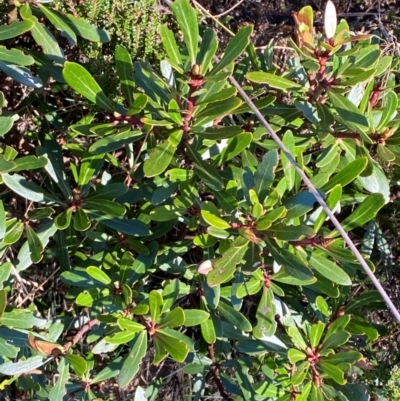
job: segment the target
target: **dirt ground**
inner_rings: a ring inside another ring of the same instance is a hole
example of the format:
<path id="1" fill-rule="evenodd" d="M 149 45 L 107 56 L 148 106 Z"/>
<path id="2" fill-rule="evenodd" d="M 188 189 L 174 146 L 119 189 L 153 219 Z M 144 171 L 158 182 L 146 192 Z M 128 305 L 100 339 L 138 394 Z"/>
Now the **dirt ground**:
<path id="1" fill-rule="evenodd" d="M 280 40 L 290 37 L 293 31 L 293 23 L 292 13 L 299 10 L 302 6 L 311 5 L 315 11 L 315 23 L 316 29 L 323 26 L 323 13 L 326 1 L 324 0 L 225 0 L 199 0 L 200 4 L 227 26 L 235 32 L 243 24 L 251 23 L 255 25 L 253 43 L 259 47 L 265 46 L 272 39 Z M 335 2 L 339 19 L 344 18 L 348 21 L 353 31 L 366 33 L 382 29 L 384 37 L 392 37 L 394 41 L 400 32 L 400 1 L 396 0 L 340 0 Z"/>

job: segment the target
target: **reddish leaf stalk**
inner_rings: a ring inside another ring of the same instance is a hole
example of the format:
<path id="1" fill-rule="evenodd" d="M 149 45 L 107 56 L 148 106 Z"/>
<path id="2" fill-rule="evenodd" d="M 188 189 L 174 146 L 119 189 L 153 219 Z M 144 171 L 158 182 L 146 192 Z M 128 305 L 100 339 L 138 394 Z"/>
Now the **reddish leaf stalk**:
<path id="1" fill-rule="evenodd" d="M 70 347 L 74 345 L 80 341 L 86 332 L 91 331 L 92 327 L 99 323 L 99 319 L 94 319 L 82 326 L 82 327 L 73 338 L 72 341 L 70 341 L 64 345 L 64 350 L 68 351 Z"/>

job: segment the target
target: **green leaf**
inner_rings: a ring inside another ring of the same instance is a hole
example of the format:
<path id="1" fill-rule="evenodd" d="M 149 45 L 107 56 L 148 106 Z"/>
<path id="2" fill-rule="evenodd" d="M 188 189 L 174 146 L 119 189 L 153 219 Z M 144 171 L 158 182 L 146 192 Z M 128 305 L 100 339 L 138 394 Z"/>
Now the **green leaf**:
<path id="1" fill-rule="evenodd" d="M 211 318 L 210 318 L 200 324 L 202 336 L 203 336 L 205 342 L 209 344 L 214 344 L 216 341 L 216 334 L 213 322 Z"/>
<path id="2" fill-rule="evenodd" d="M 115 60 L 117 72 L 121 83 L 121 88 L 123 92 L 128 104 L 131 109 L 134 103 L 134 94 L 135 84 L 133 80 L 133 65 L 131 57 L 129 53 L 126 48 L 118 44 L 115 49 Z"/>
<path id="3" fill-rule="evenodd" d="M 361 174 L 367 166 L 369 160 L 365 157 L 361 157 L 351 162 L 338 173 L 329 180 L 329 182 L 322 187 L 321 190 L 328 192 L 333 189 L 336 185 L 340 185 L 343 187 L 349 184 Z"/>
<path id="4" fill-rule="evenodd" d="M 59 30 L 60 30 L 62 35 L 68 39 L 69 43 L 73 45 L 76 44 L 77 40 L 75 33 L 68 23 L 68 19 L 60 13 L 58 13 L 51 9 L 39 4 L 38 6 L 40 9 L 54 26 Z"/>
<path id="5" fill-rule="evenodd" d="M 231 138 L 236 136 L 242 133 L 244 129 L 239 126 L 217 126 L 217 127 L 195 130 L 192 132 L 194 133 L 202 138 L 213 140 L 218 140 Z"/>
<path id="6" fill-rule="evenodd" d="M 150 234 L 148 226 L 141 221 L 137 219 L 128 219 L 117 217 L 113 218 L 91 211 L 87 214 L 102 224 L 115 230 L 125 234 L 137 236 L 146 236 Z"/>
<path id="7" fill-rule="evenodd" d="M 236 266 L 241 262 L 247 249 L 248 240 L 242 237 L 237 237 L 228 250 L 226 250 L 221 258 L 215 262 L 215 266 L 213 270 L 208 273 L 207 278 L 207 282 L 209 286 L 215 286 L 225 282 L 229 280 L 234 274 L 236 270 Z"/>
<path id="8" fill-rule="evenodd" d="M 168 57 L 168 61 L 170 62 L 171 66 L 175 68 L 179 73 L 183 73 L 182 62 L 180 52 L 175 39 L 174 34 L 167 26 L 166 24 L 162 24 L 160 28 L 160 33 L 163 44 Z"/>
<path id="9" fill-rule="evenodd" d="M 337 206 L 339 203 L 342 196 L 342 186 L 338 184 L 334 187 L 332 189 L 326 201 L 327 204 L 330 209 L 330 210 L 334 210 Z M 315 222 L 314 226 L 314 230 L 317 234 L 321 228 L 326 218 L 326 214 L 324 210 L 321 210 L 321 212 Z"/>
<path id="10" fill-rule="evenodd" d="M 329 98 L 333 105 L 336 111 L 343 121 L 349 128 L 354 130 L 360 132 L 360 127 L 364 128 L 364 129 L 368 128 L 368 120 L 351 101 L 342 95 L 332 90 L 331 89 L 328 93 Z"/>
<path id="11" fill-rule="evenodd" d="M 263 156 L 261 163 L 257 165 L 257 170 L 254 176 L 254 189 L 261 203 L 264 203 L 269 193 L 270 188 L 273 182 L 275 175 L 275 170 L 277 166 L 279 161 L 278 156 L 278 152 L 275 150 L 271 150 Z"/>
<path id="12" fill-rule="evenodd" d="M 220 118 L 231 113 L 238 107 L 243 103 L 239 98 L 235 97 L 231 97 L 231 98 L 221 101 L 209 104 L 205 108 L 196 107 L 193 116 L 196 117 L 193 126 L 194 127 L 204 126 L 205 125 L 217 118 Z M 198 114 L 196 114 L 196 110 L 200 110 Z"/>
<path id="13" fill-rule="evenodd" d="M 83 18 L 77 18 L 70 14 L 65 15 L 69 19 L 69 24 L 76 34 L 90 41 L 95 42 L 100 42 L 105 43 L 110 41 L 110 36 L 105 30 L 97 28 L 97 27 L 89 23 L 89 21 Z"/>
<path id="14" fill-rule="evenodd" d="M 307 345 L 299 329 L 295 326 L 292 326 L 287 329 L 288 335 L 289 335 L 291 340 L 296 347 L 302 350 L 306 350 L 307 349 Z"/>
<path id="15" fill-rule="evenodd" d="M 75 230 L 80 231 L 86 231 L 92 225 L 88 216 L 82 208 L 77 208 L 74 217 L 74 226 Z"/>
<path id="16" fill-rule="evenodd" d="M 302 89 L 302 86 L 285 78 L 278 76 L 274 74 L 268 73 L 261 71 L 254 71 L 246 74 L 246 77 L 249 81 L 254 82 L 261 84 L 267 84 L 272 88 L 279 89 L 285 91 L 289 90 Z"/>
<path id="17" fill-rule="evenodd" d="M 6 291 L 2 289 L 1 291 L 0 289 L 0 319 L 3 314 L 7 305 L 7 295 Z M 1 266 L 2 268 L 4 267 L 2 266 Z"/>
<path id="18" fill-rule="evenodd" d="M 13 48 L 12 49 L 8 49 L 4 46 L 0 46 L 0 60 L 11 64 L 16 64 L 22 66 L 27 66 L 31 65 L 35 63 L 35 59 L 31 56 L 29 55 L 25 55 L 21 50 Z M 1 129 L 0 131 L 0 136 L 1 134 Z"/>
<path id="19" fill-rule="evenodd" d="M 86 269 L 86 271 L 90 277 L 91 276 L 94 280 L 95 280 L 107 286 L 111 284 L 113 282 L 112 281 L 108 275 L 96 266 L 91 266 Z"/>
<path id="20" fill-rule="evenodd" d="M 179 307 L 175 307 L 171 312 L 164 314 L 160 321 L 156 324 L 158 329 L 179 327 L 183 325 L 185 321 L 185 316 L 184 311 Z"/>
<path id="21" fill-rule="evenodd" d="M 4 201 L 0 200 L 0 241 L 2 241 L 6 233 L 6 215 L 3 202 Z"/>
<path id="22" fill-rule="evenodd" d="M 114 199 L 119 197 L 125 194 L 128 190 L 128 189 L 127 185 L 121 182 L 121 183 L 116 182 L 114 183 L 106 183 L 108 184 L 96 189 L 96 191 L 90 193 L 86 198 L 87 199 Z"/>
<path id="23" fill-rule="evenodd" d="M 84 186 L 88 184 L 95 176 L 96 171 L 97 171 L 104 159 L 104 155 L 91 155 L 85 154 L 81 161 L 79 172 L 79 175 L 77 183 L 80 186 Z"/>
<path id="24" fill-rule="evenodd" d="M 189 348 L 187 344 L 181 340 L 182 334 L 174 330 L 162 329 L 163 330 L 158 330 L 153 338 L 154 343 L 159 342 L 164 347 L 174 360 L 178 362 L 183 362 L 186 358 L 186 357 L 189 352 Z"/>
<path id="25" fill-rule="evenodd" d="M 184 325 L 187 327 L 191 327 L 200 325 L 209 319 L 210 315 L 208 312 L 198 309 L 185 309 L 184 312 L 185 318 Z"/>
<path id="26" fill-rule="evenodd" d="M 292 190 L 295 183 L 295 178 L 296 172 L 292 165 L 292 164 L 283 151 L 281 151 L 281 161 L 284 172 L 285 179 L 286 179 L 287 188 L 290 192 Z M 282 139 L 283 143 L 289 151 L 291 155 L 296 155 L 295 146 L 295 141 L 294 136 L 291 131 L 286 131 Z"/>
<path id="27" fill-rule="evenodd" d="M 44 249 L 43 245 L 35 231 L 28 224 L 25 228 L 27 237 L 28 244 L 30 252 L 30 256 L 33 263 L 35 264 L 40 262 L 43 256 L 42 254 L 44 250 Z"/>
<path id="28" fill-rule="evenodd" d="M 147 331 L 142 331 L 133 341 L 131 346 L 131 350 L 128 355 L 124 361 L 120 372 L 118 376 L 118 385 L 122 388 L 128 386 L 133 379 L 140 368 L 140 364 L 142 360 L 146 354 L 147 350 Z"/>
<path id="29" fill-rule="evenodd" d="M 219 166 L 225 163 L 241 153 L 245 149 L 249 146 L 253 139 L 253 135 L 248 132 L 243 132 L 235 137 L 228 140 L 228 145 L 224 148 L 219 156 L 214 160 L 213 165 L 215 166 Z"/>
<path id="30" fill-rule="evenodd" d="M 26 170 L 32 170 L 41 168 L 47 165 L 48 160 L 44 157 L 40 157 L 38 158 L 34 156 L 29 156 L 21 157 L 19 158 L 14 160 L 15 165 L 12 170 L 12 172 L 14 172 Z"/>
<path id="31" fill-rule="evenodd" d="M 217 228 L 220 229 L 229 229 L 231 225 L 221 218 L 218 210 L 216 206 L 211 202 L 206 201 L 201 204 L 201 215 L 206 222 L 212 226 Z"/>
<path id="32" fill-rule="evenodd" d="M 321 350 L 334 349 L 335 349 L 347 343 L 351 336 L 349 332 L 342 330 L 329 335 L 330 336 L 326 335 L 324 342 L 323 342 Z"/>
<path id="33" fill-rule="evenodd" d="M 302 263 L 302 261 L 293 254 L 287 250 L 277 247 L 270 239 L 266 239 L 267 246 L 274 260 L 279 264 L 285 267 L 285 271 L 279 271 L 278 273 L 274 274 L 273 279 L 279 282 L 286 282 L 285 274 L 293 277 L 297 281 L 303 283 L 302 285 L 312 284 L 316 281 L 310 269 Z"/>
<path id="34" fill-rule="evenodd" d="M 66 82 L 77 92 L 86 98 L 90 101 L 106 111 L 113 112 L 114 108 L 96 81 L 84 67 L 76 63 L 72 62 L 65 62 L 63 72 L 63 76 Z"/>
<path id="35" fill-rule="evenodd" d="M 326 375 L 340 385 L 344 385 L 347 381 L 344 377 L 344 372 L 338 367 L 329 363 L 325 362 L 320 362 L 318 365 Z"/>
<path id="36" fill-rule="evenodd" d="M 171 162 L 174 156 L 177 146 L 167 139 L 166 141 L 161 144 L 157 145 L 153 152 L 149 153 L 149 159 L 145 160 L 143 168 L 144 172 L 147 177 L 153 177 L 159 175 L 165 171 Z M 177 134 L 182 135 L 182 131 L 180 130 L 174 132 Z"/>
<path id="37" fill-rule="evenodd" d="M 21 237 L 23 232 L 24 226 L 22 222 L 20 221 L 16 221 L 16 219 L 14 219 L 7 228 L 7 231 L 4 237 L 4 239 L 3 244 L 7 245 L 11 245 L 17 242 Z"/>
<path id="38" fill-rule="evenodd" d="M 219 63 L 215 65 L 209 75 L 215 75 L 221 71 L 235 61 L 242 53 L 246 49 L 249 44 L 249 39 L 253 29 L 253 25 L 248 25 L 248 26 L 241 28 L 235 36 L 231 40 L 228 44 L 226 48 L 223 56 Z"/>
<path id="39" fill-rule="evenodd" d="M 6 134 L 6 133 L 10 131 L 13 125 L 13 119 L 10 117 L 1 117 L 0 115 L 0 136 L 2 136 Z M 8 170 L 6 171 L 10 171 L 12 170 Z M 5 172 L 4 170 L 1 171 Z M 1 58 L 1 54 L 0 56 Z"/>
<path id="40" fill-rule="evenodd" d="M 106 153 L 112 152 L 119 149 L 124 145 L 135 142 L 143 137 L 143 133 L 140 131 L 132 131 L 124 129 L 123 132 L 108 135 L 98 140 L 92 144 L 89 148 L 89 153 L 97 155 L 97 154 L 102 155 Z"/>
<path id="41" fill-rule="evenodd" d="M 292 348 L 288 350 L 288 358 L 291 364 L 296 364 L 297 362 L 305 360 L 307 357 L 307 355 L 303 352 L 297 349 L 293 348 Z"/>
<path id="42" fill-rule="evenodd" d="M 223 183 L 218 171 L 213 167 L 206 162 L 202 160 L 200 155 L 193 149 L 189 146 L 186 147 L 189 156 L 192 160 L 196 168 L 195 171 L 208 187 L 215 191 L 222 191 L 223 187 Z"/>
<path id="43" fill-rule="evenodd" d="M 267 337 L 274 336 L 277 326 L 275 319 L 274 294 L 273 293 L 272 288 L 266 288 L 264 287 L 260 302 L 257 308 L 256 316 L 257 320 L 257 324 L 254 328 L 253 333 L 254 337 L 261 340 Z"/>
<path id="44" fill-rule="evenodd" d="M 70 353 L 66 353 L 64 356 L 65 358 L 70 364 L 75 371 L 76 374 L 80 377 L 82 377 L 85 372 L 87 371 L 88 365 L 86 361 L 82 356 L 75 354 Z"/>
<path id="45" fill-rule="evenodd" d="M 356 351 L 347 351 L 345 352 L 340 352 L 334 355 L 330 355 L 326 357 L 322 358 L 324 359 L 322 360 L 335 365 L 337 364 L 344 363 L 348 363 L 353 364 L 357 361 L 362 359 L 364 357 L 363 356 L 360 352 Z"/>
<path id="46" fill-rule="evenodd" d="M 25 360 L 21 360 L 17 362 L 5 362 L 0 365 L 0 373 L 4 375 L 10 376 L 19 375 L 26 373 L 30 371 L 38 368 L 45 363 L 44 358 L 40 355 L 28 358 Z"/>
<path id="47" fill-rule="evenodd" d="M 57 198 L 45 191 L 40 187 L 31 181 L 27 181 L 24 177 L 17 174 L 10 175 L 8 174 L 2 174 L 3 181 L 7 186 L 16 193 L 26 199 L 43 204 L 52 205 L 61 203 Z"/>
<path id="48" fill-rule="evenodd" d="M 32 36 L 37 44 L 42 47 L 43 53 L 50 59 L 55 61 L 59 64 L 64 64 L 64 57 L 62 52 L 59 46 L 57 41 L 51 32 L 46 26 L 42 24 L 34 17 L 34 25 L 31 31 Z"/>
<path id="49" fill-rule="evenodd" d="M 30 20 L 26 20 L 22 22 L 18 22 L 14 21 L 10 25 L 6 25 L 0 26 L 0 41 L 2 41 L 19 36 L 28 31 L 32 29 L 35 24 L 34 21 Z"/>
<path id="50" fill-rule="evenodd" d="M 347 232 L 349 232 L 360 226 L 361 226 L 373 219 L 381 208 L 385 205 L 385 201 L 384 197 L 380 194 L 370 194 L 364 201 L 341 223 L 343 228 Z M 340 234 L 338 234 L 337 230 L 333 230 L 328 236 L 330 239 Z"/>
<path id="51" fill-rule="evenodd" d="M 95 199 L 91 198 L 92 199 L 87 199 L 83 207 L 86 209 L 88 209 L 102 212 L 110 216 L 122 216 L 125 214 L 126 210 L 125 206 L 118 203 L 114 201 L 99 198 Z"/>
<path id="52" fill-rule="evenodd" d="M 135 321 L 125 318 L 119 318 L 118 320 L 118 324 L 121 329 L 121 330 L 125 330 L 134 333 L 145 331 L 146 327 L 143 325 Z"/>
<path id="53" fill-rule="evenodd" d="M 390 200 L 391 191 L 390 189 L 389 180 L 386 174 L 379 165 L 378 166 L 374 161 L 372 165 L 373 166 L 372 173 L 368 176 L 364 177 L 360 175 L 357 180 L 364 188 L 371 193 L 378 193 L 382 194 L 385 200 L 385 203 L 388 203 Z M 378 145 L 378 151 L 380 146 Z"/>
<path id="54" fill-rule="evenodd" d="M 317 323 L 312 325 L 311 327 L 309 336 L 310 340 L 310 344 L 312 348 L 316 348 L 318 346 L 324 332 L 325 327 L 325 323 L 319 322 Z"/>
<path id="55" fill-rule="evenodd" d="M 221 316 L 240 330 L 242 330 L 249 333 L 252 329 L 252 325 L 243 314 L 238 311 L 224 302 L 220 302 L 217 307 L 217 309 Z"/>
<path id="56" fill-rule="evenodd" d="M 63 211 L 55 217 L 54 222 L 55 226 L 60 230 L 63 230 L 67 229 L 70 225 L 72 216 L 72 210 L 73 209 L 69 208 Z"/>
<path id="57" fill-rule="evenodd" d="M 57 228 L 52 220 L 43 225 L 38 228 L 36 232 L 41 242 L 44 249 L 45 249 L 49 242 L 51 237 L 54 235 L 57 230 Z M 19 272 L 29 267 L 33 262 L 32 262 L 28 243 L 26 242 L 20 249 L 17 256 L 18 263 L 16 267 Z"/>
<path id="58" fill-rule="evenodd" d="M 159 319 L 162 310 L 163 300 L 162 296 L 158 291 L 154 290 L 152 290 L 149 295 L 149 300 L 150 314 L 151 320 L 153 323 L 157 323 Z"/>
<path id="59" fill-rule="evenodd" d="M 198 49 L 199 29 L 196 12 L 191 6 L 188 0 L 177 0 L 170 4 L 172 10 L 180 28 L 182 31 L 187 48 L 190 60 L 191 67 L 196 63 L 196 56 Z"/>
<path id="60" fill-rule="evenodd" d="M 297 252 L 304 252 L 304 256 L 311 268 L 315 269 L 317 271 L 323 276 L 335 283 L 346 286 L 351 286 L 352 284 L 351 279 L 345 271 L 333 262 L 322 256 L 316 252 L 307 252 L 307 256 L 305 256 L 305 252 L 299 249 L 298 248 Z"/>
<path id="61" fill-rule="evenodd" d="M 30 329 L 34 326 L 38 327 L 42 327 L 46 324 L 46 320 L 35 317 L 31 312 L 26 310 L 20 309 L 15 309 L 11 312 L 4 312 L 0 320 L 1 325 L 3 325 L 14 328 L 19 329 Z"/>

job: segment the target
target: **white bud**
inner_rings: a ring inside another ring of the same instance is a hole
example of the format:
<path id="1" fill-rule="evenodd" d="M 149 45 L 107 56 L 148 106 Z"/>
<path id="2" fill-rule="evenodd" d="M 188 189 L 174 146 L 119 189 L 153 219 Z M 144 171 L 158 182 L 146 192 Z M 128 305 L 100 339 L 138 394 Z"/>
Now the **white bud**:
<path id="1" fill-rule="evenodd" d="M 337 15 L 335 6 L 331 0 L 328 0 L 328 1 L 326 5 L 324 19 L 324 26 L 325 34 L 327 39 L 330 39 L 334 37 L 337 25 Z"/>

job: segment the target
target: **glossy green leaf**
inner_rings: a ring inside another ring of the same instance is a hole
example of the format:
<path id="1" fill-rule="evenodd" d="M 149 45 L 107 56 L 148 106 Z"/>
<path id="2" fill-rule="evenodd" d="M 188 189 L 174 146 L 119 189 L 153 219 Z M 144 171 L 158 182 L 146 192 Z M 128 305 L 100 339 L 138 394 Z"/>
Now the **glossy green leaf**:
<path id="1" fill-rule="evenodd" d="M 196 119 L 193 125 L 195 127 L 203 126 L 217 118 L 219 118 L 229 114 L 242 104 L 242 102 L 238 97 L 233 97 L 228 99 L 210 104 L 203 108 L 197 108 L 193 114 L 196 118 Z M 196 110 L 201 110 L 197 115 Z"/>
<path id="2" fill-rule="evenodd" d="M 86 69 L 82 66 L 76 63 L 72 62 L 65 62 L 65 64 L 63 72 L 63 76 L 66 81 L 75 91 L 83 96 L 96 105 L 105 110 L 109 112 L 113 112 L 114 108 L 96 81 Z"/>
<path id="3" fill-rule="evenodd" d="M 342 330 L 329 335 L 330 336 L 326 335 L 324 342 L 323 342 L 321 350 L 331 349 L 335 349 L 339 347 L 348 342 L 348 341 L 351 336 L 349 332 Z"/>
<path id="4" fill-rule="evenodd" d="M 332 90 L 331 89 L 328 93 L 329 98 L 333 105 L 336 111 L 341 118 L 344 124 L 346 124 L 351 129 L 358 131 L 357 127 L 368 128 L 368 123 L 367 119 L 351 101 L 342 95 Z"/>
<path id="5" fill-rule="evenodd" d="M 249 81 L 261 84 L 266 84 L 272 88 L 277 89 L 284 90 L 282 91 L 301 89 L 302 86 L 285 78 L 269 73 L 261 71 L 254 71 L 246 74 L 246 77 Z"/>
<path id="6" fill-rule="evenodd" d="M 0 200 L 0 241 L 2 241 L 6 233 L 6 215 L 3 202 L 4 201 Z"/>
<path id="7" fill-rule="evenodd" d="M 23 51 L 14 48 L 8 49 L 4 46 L 0 46 L 0 60 L 7 63 L 20 65 L 21 66 L 27 66 L 31 65 L 35 63 L 35 59 L 32 56 L 24 54 Z M 0 135 L 2 135 L 1 132 L 1 128 L 0 131 Z M 5 117 L 1 118 L 5 119 Z"/>
<path id="8" fill-rule="evenodd" d="M 253 329 L 251 324 L 244 315 L 227 304 L 221 301 L 218 305 L 217 309 L 221 316 L 229 322 L 241 330 L 249 332 Z"/>
<path id="9" fill-rule="evenodd" d="M 353 213 L 349 216 L 341 223 L 343 228 L 347 233 L 358 227 L 363 225 L 373 219 L 381 208 L 385 205 L 385 201 L 384 197 L 380 194 L 371 194 L 357 207 Z M 336 230 L 334 230 L 327 236 L 331 238 L 337 236 L 338 234 Z"/>
<path id="10" fill-rule="evenodd" d="M 73 209 L 69 208 L 60 213 L 55 217 L 54 222 L 55 226 L 60 230 L 64 230 L 68 228 L 70 226 L 72 215 L 72 210 Z"/>
<path id="11" fill-rule="evenodd" d="M 231 225 L 221 218 L 219 212 L 217 208 L 212 202 L 206 202 L 208 201 L 201 203 L 201 215 L 206 222 L 212 226 L 219 229 L 229 229 Z"/>
<path id="12" fill-rule="evenodd" d="M 9 25 L 4 25 L 0 27 L 0 41 L 2 41 L 16 37 L 23 34 L 24 33 L 31 30 L 35 24 L 34 21 L 30 20 L 24 20 L 26 21 L 19 22 L 15 21 L 13 22 Z"/>
<path id="13" fill-rule="evenodd" d="M 31 71 L 27 68 L 20 66 L 7 63 L 0 61 L 0 69 L 6 74 L 16 81 L 22 84 L 32 88 L 42 88 L 43 84 L 42 80 L 38 77 L 34 76 Z"/>
<path id="14" fill-rule="evenodd" d="M 114 151 L 120 149 L 124 145 L 135 142 L 143 137 L 142 131 L 132 131 L 122 130 L 124 131 L 119 133 L 108 135 L 98 140 L 89 147 L 89 152 L 92 154 L 102 154 Z"/>
<path id="15" fill-rule="evenodd" d="M 361 157 L 351 162 L 338 173 L 330 179 L 328 183 L 324 185 L 321 189 L 326 192 L 328 192 L 333 189 L 336 185 L 340 185 L 343 187 L 347 185 L 356 179 L 363 172 L 366 167 L 368 163 L 368 159 L 365 157 Z"/>
<path id="16" fill-rule="evenodd" d="M 64 58 L 63 53 L 60 48 L 57 41 L 51 32 L 46 26 L 42 24 L 34 17 L 34 25 L 31 31 L 33 37 L 36 42 L 42 49 L 45 55 L 52 60 L 53 60 L 60 64 L 64 64 Z"/>
<path id="17" fill-rule="evenodd" d="M 242 133 L 244 129 L 239 126 L 219 126 L 215 127 L 195 130 L 194 133 L 202 138 L 213 140 L 218 140 L 231 138 L 236 136 Z"/>
<path id="18" fill-rule="evenodd" d="M 248 25 L 248 26 L 241 28 L 231 40 L 226 47 L 223 56 L 218 64 L 215 65 L 210 74 L 215 75 L 222 70 L 227 67 L 237 59 L 247 47 L 249 43 L 250 36 L 253 30 L 253 25 Z"/>
<path id="19" fill-rule="evenodd" d="M 70 364 L 74 370 L 76 374 L 80 377 L 86 372 L 88 366 L 87 365 L 86 361 L 82 356 L 75 354 L 70 353 L 66 353 L 64 356 L 65 358 Z"/>
<path id="20" fill-rule="evenodd" d="M 110 216 L 122 216 L 125 214 L 126 210 L 125 206 L 113 201 L 105 199 L 97 198 L 96 199 L 90 198 L 92 199 L 87 199 L 83 206 L 85 209 L 98 211 L 106 214 Z"/>
<path id="21" fill-rule="evenodd" d="M 177 0 L 170 5 L 172 10 L 180 28 L 183 34 L 192 67 L 196 62 L 196 56 L 198 49 L 199 27 L 195 10 L 191 6 L 188 0 Z"/>
<path id="22" fill-rule="evenodd" d="M 161 294 L 157 291 L 156 290 L 152 290 L 149 295 L 149 303 L 150 309 L 151 321 L 155 323 L 158 322 L 161 313 L 163 301 Z"/>
<path id="23" fill-rule="evenodd" d="M 297 349 L 293 348 L 292 348 L 288 350 L 288 358 L 291 364 L 295 364 L 300 361 L 305 360 L 307 357 L 305 353 Z"/>
<path id="24" fill-rule="evenodd" d="M 147 350 L 147 331 L 142 331 L 133 341 L 131 345 L 131 350 L 122 365 L 121 370 L 118 376 L 118 385 L 122 388 L 128 386 L 136 375 L 140 367 L 140 363 L 146 354 Z"/>
<path id="25" fill-rule="evenodd" d="M 260 302 L 257 308 L 256 316 L 257 320 L 257 324 L 254 328 L 253 333 L 254 337 L 261 340 L 266 337 L 274 336 L 277 326 L 275 319 L 275 314 L 274 297 L 273 292 L 271 288 L 263 288 L 263 291 Z"/>
<path id="26" fill-rule="evenodd" d="M 335 263 L 315 252 L 308 252 L 306 257 L 307 263 L 308 261 L 310 267 L 314 269 L 323 276 L 335 283 L 341 285 L 348 286 L 352 285 L 351 279 L 345 271 Z"/>
<path id="27" fill-rule="evenodd" d="M 53 10 L 49 8 L 39 4 L 40 9 L 49 20 L 57 29 L 61 31 L 61 34 L 67 38 L 70 44 L 76 44 L 77 38 L 74 31 L 70 26 L 66 17 L 60 13 L 58 13 Z"/>
<path id="28" fill-rule="evenodd" d="M 334 187 L 332 189 L 326 201 L 327 204 L 330 209 L 330 210 L 334 210 L 337 206 L 339 203 L 342 196 L 342 186 L 338 184 Z M 322 210 L 315 222 L 314 226 L 314 230 L 317 234 L 323 224 L 326 218 L 326 214 L 324 210 Z"/>
<path id="29" fill-rule="evenodd" d="M 261 203 L 264 202 L 269 192 L 269 190 L 273 182 L 275 174 L 275 170 L 278 164 L 278 152 L 275 150 L 271 150 L 264 155 L 261 162 L 257 167 L 257 170 L 254 176 L 254 182 L 255 186 L 254 189 Z"/>
<path id="30" fill-rule="evenodd" d="M 185 315 L 183 309 L 179 307 L 175 307 L 172 311 L 165 314 L 163 316 L 157 324 L 158 329 L 179 327 L 183 325 L 185 321 Z"/>
<path id="31" fill-rule="evenodd" d="M 121 88 L 124 94 L 126 100 L 130 108 L 134 103 L 134 93 L 135 85 L 133 79 L 133 65 L 131 57 L 129 53 L 126 48 L 118 44 L 115 49 L 115 60 L 117 72 L 121 83 Z"/>
<path id="32" fill-rule="evenodd" d="M 3 181 L 8 187 L 19 195 L 29 200 L 43 204 L 53 205 L 54 204 L 61 203 L 57 198 L 50 194 L 34 183 L 26 180 L 23 176 L 16 174 L 11 175 L 7 174 L 2 174 Z"/>
<path id="33" fill-rule="evenodd" d="M 69 24 L 76 34 L 90 41 L 95 42 L 100 42 L 105 43 L 110 41 L 110 36 L 105 30 L 98 28 L 90 23 L 87 19 L 81 18 L 77 18 L 70 14 L 65 15 L 69 19 Z"/>
<path id="34" fill-rule="evenodd" d="M 344 385 L 347 381 L 344 377 L 344 372 L 338 367 L 329 363 L 325 362 L 320 362 L 318 365 L 326 375 L 340 385 Z"/>
<path id="35" fill-rule="evenodd" d="M 179 362 L 183 362 L 186 358 L 189 351 L 189 348 L 185 342 L 181 341 L 179 334 L 182 333 L 176 332 L 176 336 L 172 334 L 173 330 L 167 332 L 165 328 L 162 330 L 158 330 L 156 334 L 153 338 L 154 343 L 160 342 L 162 345 L 175 361 Z"/>
<path id="36" fill-rule="evenodd" d="M 312 325 L 310 331 L 309 337 L 310 339 L 310 343 L 312 348 L 316 348 L 318 346 L 324 332 L 325 327 L 325 323 L 319 322 L 317 323 Z"/>
<path id="37" fill-rule="evenodd" d="M 213 270 L 208 273 L 207 278 L 207 283 L 211 286 L 215 286 L 227 281 L 233 276 L 236 270 L 236 266 L 241 262 L 244 255 L 247 249 L 248 242 L 249 241 L 242 237 L 237 237 L 237 239 L 233 242 L 232 246 L 228 249 L 220 259 L 215 262 L 215 266 Z"/>
<path id="38" fill-rule="evenodd" d="M 96 212 L 90 211 L 88 215 L 98 221 L 102 224 L 108 227 L 125 234 L 137 236 L 146 236 L 150 234 L 150 231 L 146 224 L 141 221 L 137 219 L 127 219 L 119 217 L 114 217 L 112 218 Z"/>
<path id="39" fill-rule="evenodd" d="M 210 315 L 208 312 L 198 309 L 186 309 L 184 310 L 185 320 L 184 325 L 187 327 L 191 327 L 200 325 L 209 319 Z"/>
<path id="40" fill-rule="evenodd" d="M 221 178 L 217 170 L 212 166 L 205 161 L 202 160 L 200 155 L 188 145 L 187 150 L 188 154 L 192 159 L 196 169 L 195 171 L 204 182 L 208 186 L 215 191 L 221 191 L 223 188 L 223 183 Z"/>
<path id="41" fill-rule="evenodd" d="M 69 364 L 67 359 L 62 358 L 57 368 L 59 374 L 58 379 L 53 388 L 49 392 L 49 401 L 55 401 L 62 400 L 65 395 L 66 395 L 67 391 L 66 386 L 69 376 Z"/>
<path id="42" fill-rule="evenodd" d="M 207 344 L 214 344 L 216 341 L 216 335 L 214 326 L 213 322 L 211 318 L 210 318 L 200 324 L 201 330 L 202 335 Z"/>
<path id="43" fill-rule="evenodd" d="M 168 140 L 160 144 L 150 153 L 149 158 L 145 160 L 143 168 L 144 172 L 147 177 L 153 177 L 159 175 L 165 171 L 168 167 L 172 160 L 174 156 L 177 146 L 172 143 Z"/>
<path id="44" fill-rule="evenodd" d="M 167 54 L 168 60 L 171 64 L 178 72 L 183 73 L 182 62 L 180 52 L 175 39 L 173 32 L 169 29 L 167 25 L 163 24 L 160 28 L 160 33 L 163 45 Z"/>
<path id="45" fill-rule="evenodd" d="M 112 282 L 110 278 L 107 274 L 97 267 L 95 266 L 91 266 L 87 268 L 86 271 L 88 274 L 90 276 L 95 280 L 101 283 L 106 285 L 110 285 Z"/>
<path id="46" fill-rule="evenodd" d="M 30 252 L 30 256 L 32 261 L 34 264 L 40 262 L 43 256 L 42 254 L 44 250 L 43 244 L 42 243 L 40 239 L 36 233 L 33 229 L 33 228 L 28 225 L 25 227 L 27 238 L 28 244 Z"/>

